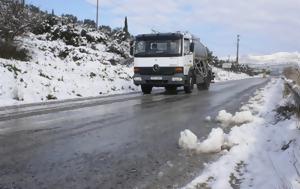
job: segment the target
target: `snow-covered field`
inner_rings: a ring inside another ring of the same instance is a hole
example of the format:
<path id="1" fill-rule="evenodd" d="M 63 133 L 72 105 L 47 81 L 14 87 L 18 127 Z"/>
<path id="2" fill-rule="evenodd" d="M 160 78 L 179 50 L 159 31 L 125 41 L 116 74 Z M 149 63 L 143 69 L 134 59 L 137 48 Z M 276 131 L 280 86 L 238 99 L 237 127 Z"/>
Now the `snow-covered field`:
<path id="1" fill-rule="evenodd" d="M 283 81 L 278 79 L 274 79 L 264 88 L 258 90 L 248 103 L 242 106 L 240 111 L 233 115 L 222 109 L 216 119 L 220 126 L 212 130 L 207 139 L 203 141 L 199 141 L 196 135 L 188 130 L 182 132 L 179 141 L 179 145 L 183 148 L 195 151 L 199 154 L 204 153 L 219 152 L 220 158 L 215 162 L 211 162 L 205 165 L 205 170 L 189 184 L 183 188 L 188 189 L 208 188 L 215 189 L 233 189 L 237 188 L 270 189 L 283 189 L 300 188 L 300 141 L 299 137 L 300 131 L 297 127 L 297 118 L 285 119 L 273 110 L 292 102 L 289 97 L 283 98 Z M 224 131 L 229 130 L 227 134 Z"/>

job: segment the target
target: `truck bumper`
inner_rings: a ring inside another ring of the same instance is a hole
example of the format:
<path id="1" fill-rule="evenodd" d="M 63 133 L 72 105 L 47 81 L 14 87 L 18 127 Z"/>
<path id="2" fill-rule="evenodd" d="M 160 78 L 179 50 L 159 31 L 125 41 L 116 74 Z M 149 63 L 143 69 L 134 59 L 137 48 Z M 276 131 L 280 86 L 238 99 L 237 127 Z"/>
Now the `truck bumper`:
<path id="1" fill-rule="evenodd" d="M 136 85 L 150 85 L 156 87 L 176 86 L 178 87 L 180 86 L 184 86 L 186 82 L 186 78 L 188 78 L 183 74 L 165 75 L 145 75 L 135 74 L 133 78 L 135 86 Z"/>

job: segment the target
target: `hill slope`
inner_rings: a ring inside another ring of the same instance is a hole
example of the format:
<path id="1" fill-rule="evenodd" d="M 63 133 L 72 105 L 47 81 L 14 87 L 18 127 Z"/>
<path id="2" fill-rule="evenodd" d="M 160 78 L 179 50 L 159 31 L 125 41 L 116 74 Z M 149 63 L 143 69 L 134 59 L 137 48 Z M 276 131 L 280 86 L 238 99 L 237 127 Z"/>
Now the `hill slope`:
<path id="1" fill-rule="evenodd" d="M 85 36 L 78 35 L 80 43 L 77 45 L 67 45 L 65 38 L 59 39 L 50 39 L 54 32 L 67 30 L 66 26 L 54 26 L 51 31 L 53 32 L 37 35 L 30 33 L 27 36 L 17 39 L 20 40 L 23 48 L 28 49 L 31 57 L 31 61 L 24 61 L 0 59 L 0 72 L 1 76 L 0 85 L 0 105 L 5 105 L 25 102 L 27 103 L 58 99 L 63 99 L 113 94 L 128 92 L 138 90 L 132 83 L 133 68 L 131 64 L 126 64 L 126 60 L 129 56 L 128 51 L 128 42 L 116 36 L 112 37 L 101 31 L 86 31 Z M 72 32 L 75 33 L 80 33 L 84 30 L 78 25 Z M 115 34 L 123 34 L 121 32 Z"/>
<path id="2" fill-rule="evenodd" d="M 285 52 L 280 52 L 276 53 L 268 55 L 250 55 L 242 57 L 241 58 L 241 62 L 247 64 L 262 64 L 275 65 L 289 63 L 298 63 L 300 60 L 300 53 L 298 52 L 291 52 L 293 53 Z"/>

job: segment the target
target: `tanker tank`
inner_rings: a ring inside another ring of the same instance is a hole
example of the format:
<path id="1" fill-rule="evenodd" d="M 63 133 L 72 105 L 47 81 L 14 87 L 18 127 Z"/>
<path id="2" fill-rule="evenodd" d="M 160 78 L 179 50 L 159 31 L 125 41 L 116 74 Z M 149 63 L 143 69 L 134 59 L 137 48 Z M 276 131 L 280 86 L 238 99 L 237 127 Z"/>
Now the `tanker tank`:
<path id="1" fill-rule="evenodd" d="M 202 60 L 206 60 L 208 56 L 207 48 L 201 43 L 199 39 L 193 39 L 194 47 L 194 51 L 195 59 Z"/>

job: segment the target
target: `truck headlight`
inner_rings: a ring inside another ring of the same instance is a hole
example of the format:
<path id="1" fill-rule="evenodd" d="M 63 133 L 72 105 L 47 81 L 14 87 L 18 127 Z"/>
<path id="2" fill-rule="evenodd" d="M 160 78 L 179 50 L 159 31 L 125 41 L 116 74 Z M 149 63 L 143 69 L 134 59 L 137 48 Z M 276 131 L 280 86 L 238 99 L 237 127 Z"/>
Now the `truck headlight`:
<path id="1" fill-rule="evenodd" d="M 174 82 L 179 82 L 184 80 L 180 77 L 173 77 L 172 80 Z"/>
<path id="2" fill-rule="evenodd" d="M 140 77 L 134 77 L 134 81 L 142 81 L 142 78 Z"/>

